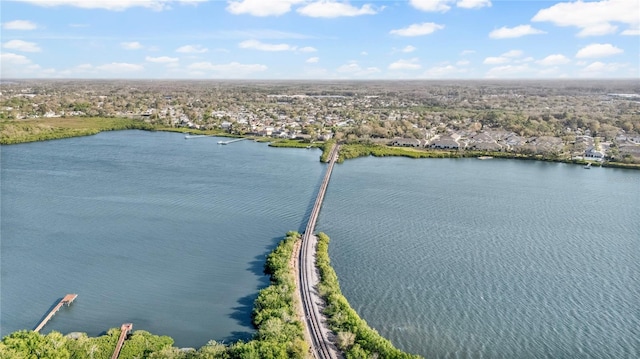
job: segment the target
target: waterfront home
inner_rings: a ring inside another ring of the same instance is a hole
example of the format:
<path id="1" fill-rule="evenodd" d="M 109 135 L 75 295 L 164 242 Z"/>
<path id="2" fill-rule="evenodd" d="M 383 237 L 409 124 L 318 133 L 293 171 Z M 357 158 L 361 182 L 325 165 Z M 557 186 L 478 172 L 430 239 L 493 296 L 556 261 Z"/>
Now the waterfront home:
<path id="1" fill-rule="evenodd" d="M 585 150 L 585 155 L 584 153 L 585 158 L 590 158 L 594 159 L 601 160 L 604 158 L 604 153 L 601 151 L 596 150 L 596 148 L 594 147 L 590 147 Z"/>
<path id="2" fill-rule="evenodd" d="M 402 147 L 422 147 L 422 145 L 421 141 L 417 139 L 405 138 L 394 138 L 390 144 L 391 146 Z"/>
<path id="3" fill-rule="evenodd" d="M 461 144 L 457 141 L 458 140 L 450 135 L 446 135 L 440 137 L 433 140 L 429 145 L 430 148 L 441 149 L 456 149 L 456 150 L 461 148 Z M 457 137 L 459 138 L 459 134 Z"/>

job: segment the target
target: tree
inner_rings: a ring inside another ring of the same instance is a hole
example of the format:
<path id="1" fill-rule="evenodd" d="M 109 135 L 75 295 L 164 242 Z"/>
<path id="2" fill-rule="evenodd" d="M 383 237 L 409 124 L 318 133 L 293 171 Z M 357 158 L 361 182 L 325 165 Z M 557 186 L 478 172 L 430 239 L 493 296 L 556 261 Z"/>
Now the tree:
<path id="1" fill-rule="evenodd" d="M 33 331 L 22 330 L 12 333 L 4 338 L 0 344 L 0 357 L 8 359 L 38 359 L 42 358 L 57 359 L 70 359 L 70 354 L 64 344 L 66 339 L 58 332 L 53 332 L 45 336 Z"/>
<path id="2" fill-rule="evenodd" d="M 339 332 L 337 335 L 337 342 L 338 348 L 345 352 L 347 350 L 354 344 L 355 340 L 355 334 L 351 332 Z"/>

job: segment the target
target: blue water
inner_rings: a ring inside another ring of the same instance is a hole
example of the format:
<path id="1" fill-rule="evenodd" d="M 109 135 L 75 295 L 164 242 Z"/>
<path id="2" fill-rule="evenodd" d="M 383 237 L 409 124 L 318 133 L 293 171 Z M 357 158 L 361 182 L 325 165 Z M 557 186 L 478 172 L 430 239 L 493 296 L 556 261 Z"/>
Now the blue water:
<path id="1" fill-rule="evenodd" d="M 345 295 L 352 305 L 369 324 L 404 350 L 431 358 L 639 358 L 640 351 L 640 171 L 595 168 L 588 170 L 576 165 L 507 160 L 446 159 L 416 160 L 401 158 L 360 158 L 335 167 L 318 228 L 331 236 L 329 252 Z"/>
<path id="2" fill-rule="evenodd" d="M 319 162 L 319 150 L 269 149 L 266 144 L 243 141 L 224 146 L 217 145 L 218 138 L 184 139 L 184 135 L 159 132 L 124 131 L 104 133 L 93 136 L 2 147 L 1 288 L 1 332 L 2 336 L 19 329 L 32 329 L 56 300 L 68 293 L 80 295 L 70 308 L 63 308 L 42 331 L 80 332 L 96 335 L 130 321 L 135 328 L 173 337 L 179 346 L 201 347 L 210 339 L 227 342 L 252 336 L 251 311 L 256 292 L 268 283 L 262 273 L 264 257 L 289 230 L 299 230 L 303 227 L 325 166 Z"/>
<path id="3" fill-rule="evenodd" d="M 360 158 L 335 167 L 317 229 L 331 236 L 330 255 L 346 297 L 365 320 L 401 349 L 432 358 L 640 358 L 640 172 L 514 160 Z M 268 148 L 265 144 L 243 141 L 224 146 L 217 145 L 218 138 L 186 139 L 179 133 L 126 131 L 103 133 L 95 136 L 1 147 L 0 335 L 34 327 L 47 310 L 66 293 L 79 293 L 76 303 L 58 313 L 43 331 L 82 331 L 94 336 L 125 322 L 134 322 L 134 328 L 174 337 L 178 346 L 200 347 L 211 339 L 227 342 L 251 336 L 250 311 L 257 291 L 268 283 L 262 273 L 264 257 L 288 230 L 302 230 L 326 166 L 318 162 L 318 150 Z"/>

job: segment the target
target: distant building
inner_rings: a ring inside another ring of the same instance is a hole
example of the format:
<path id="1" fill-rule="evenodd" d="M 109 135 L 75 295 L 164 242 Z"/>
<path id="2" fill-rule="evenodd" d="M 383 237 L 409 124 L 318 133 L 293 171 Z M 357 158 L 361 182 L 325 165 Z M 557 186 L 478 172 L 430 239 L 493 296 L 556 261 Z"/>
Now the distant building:
<path id="1" fill-rule="evenodd" d="M 422 147 L 422 145 L 421 141 L 417 139 L 403 138 L 397 138 L 392 140 L 391 145 L 391 146 L 402 147 Z"/>
<path id="2" fill-rule="evenodd" d="M 591 158 L 601 160 L 604 158 L 604 153 L 595 149 L 594 147 L 591 147 L 586 150 L 585 151 L 585 157 L 587 158 Z"/>
<path id="3" fill-rule="evenodd" d="M 453 137 L 449 135 L 445 136 L 441 136 L 441 137 L 434 140 L 433 141 L 429 146 L 430 148 L 441 149 L 459 149 L 462 147 L 460 143 Z M 459 137 L 459 135 L 455 137 Z"/>

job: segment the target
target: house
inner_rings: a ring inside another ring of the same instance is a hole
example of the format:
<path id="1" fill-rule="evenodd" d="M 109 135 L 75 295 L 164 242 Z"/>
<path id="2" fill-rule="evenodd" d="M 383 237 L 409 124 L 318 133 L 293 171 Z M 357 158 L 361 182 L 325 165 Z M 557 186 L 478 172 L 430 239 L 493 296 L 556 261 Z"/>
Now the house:
<path id="1" fill-rule="evenodd" d="M 434 140 L 433 140 L 429 146 L 430 148 L 441 149 L 460 149 L 461 147 L 460 143 L 455 139 L 451 136 L 446 135 L 448 136 L 442 136 Z"/>
<path id="2" fill-rule="evenodd" d="M 585 151 L 585 157 L 587 158 L 591 158 L 601 160 L 604 158 L 604 153 L 601 151 L 596 150 L 595 147 L 590 147 L 586 150 Z"/>
<path id="3" fill-rule="evenodd" d="M 395 138 L 390 144 L 391 146 L 402 147 L 421 147 L 422 143 L 417 139 L 403 138 Z"/>

